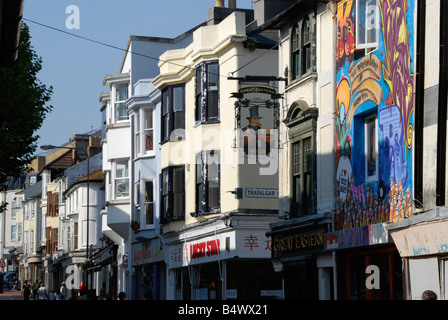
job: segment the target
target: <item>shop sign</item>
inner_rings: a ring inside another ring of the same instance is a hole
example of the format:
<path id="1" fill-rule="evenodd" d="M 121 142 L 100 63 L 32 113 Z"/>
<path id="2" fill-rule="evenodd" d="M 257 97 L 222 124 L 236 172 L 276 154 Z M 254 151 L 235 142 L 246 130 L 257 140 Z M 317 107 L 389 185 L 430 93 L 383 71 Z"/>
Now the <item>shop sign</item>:
<path id="1" fill-rule="evenodd" d="M 132 262 L 133 266 L 141 265 L 161 261 L 163 260 L 163 256 L 159 246 L 161 246 L 160 239 L 155 239 L 148 241 L 134 244 L 132 248 Z"/>
<path id="2" fill-rule="evenodd" d="M 325 250 L 332 250 L 353 248 L 372 245 L 387 243 L 389 242 L 388 234 L 385 223 L 381 223 L 379 224 L 370 225 L 362 227 L 341 230 L 325 234 L 324 238 L 325 244 Z"/>
<path id="3" fill-rule="evenodd" d="M 198 243 L 190 244 L 190 259 L 195 259 L 207 256 L 208 257 L 219 254 L 221 250 L 220 244 L 220 240 L 218 239 L 212 239 L 214 240 L 203 241 Z"/>
<path id="4" fill-rule="evenodd" d="M 237 256 L 241 258 L 264 258 L 269 259 L 271 256 L 271 238 L 266 236 L 267 230 L 261 229 L 259 230 L 239 230 L 218 234 L 214 236 L 205 237 L 194 241 L 189 241 L 176 245 L 169 246 L 168 253 L 168 259 L 170 268 L 174 268 L 219 260 L 229 259 Z"/>
<path id="5" fill-rule="evenodd" d="M 324 249 L 324 230 L 314 230 L 301 233 L 295 233 L 287 232 L 279 234 L 274 235 L 272 240 L 273 244 L 273 248 L 272 255 L 273 258 L 279 258 L 299 254 L 307 253 Z"/>
<path id="6" fill-rule="evenodd" d="M 442 254 L 448 253 L 448 221 L 415 226 L 412 226 L 408 228 L 391 232 L 391 236 L 398 250 L 401 257 L 410 257 L 427 255 Z"/>
<path id="7" fill-rule="evenodd" d="M 246 188 L 246 197 L 249 198 L 278 198 L 279 194 L 277 189 L 257 188 Z"/>

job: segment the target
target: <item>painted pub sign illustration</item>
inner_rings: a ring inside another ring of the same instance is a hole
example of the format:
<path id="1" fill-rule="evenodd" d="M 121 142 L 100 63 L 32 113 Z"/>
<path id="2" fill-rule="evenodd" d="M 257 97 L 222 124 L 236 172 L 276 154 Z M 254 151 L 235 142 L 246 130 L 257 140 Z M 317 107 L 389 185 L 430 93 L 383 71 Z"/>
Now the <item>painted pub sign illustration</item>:
<path id="1" fill-rule="evenodd" d="M 337 209 L 336 231 L 390 221 L 399 221 L 413 215 L 412 174 L 414 95 L 414 21 L 413 17 L 415 0 L 342 0 L 338 2 L 337 23 L 337 90 L 336 94 L 337 132 Z"/>
<path id="2" fill-rule="evenodd" d="M 235 98 L 239 99 L 235 103 L 235 130 L 237 134 L 235 136 L 234 146 L 243 152 L 246 158 L 257 161 L 263 158 L 269 158 L 273 150 L 277 148 L 278 144 L 279 112 L 279 105 L 278 100 L 282 98 L 282 95 L 276 92 L 276 86 L 277 78 L 265 77 L 247 76 L 244 78 L 232 78 L 239 81 L 239 88 L 238 92 L 232 93 L 231 98 Z"/>

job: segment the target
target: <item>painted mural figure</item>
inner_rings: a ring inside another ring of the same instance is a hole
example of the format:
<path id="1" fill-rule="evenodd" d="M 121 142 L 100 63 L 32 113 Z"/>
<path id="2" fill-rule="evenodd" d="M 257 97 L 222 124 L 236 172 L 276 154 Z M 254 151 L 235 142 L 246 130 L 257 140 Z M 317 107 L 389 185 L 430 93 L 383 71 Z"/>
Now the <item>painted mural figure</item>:
<path id="1" fill-rule="evenodd" d="M 413 37 L 414 23 L 413 16 L 415 0 L 377 0 L 377 8 L 379 23 L 372 23 L 377 33 L 377 41 L 368 49 L 357 49 L 356 24 L 368 19 L 360 8 L 356 8 L 358 2 L 351 0 L 340 0 L 338 4 L 337 23 L 337 85 L 336 100 L 337 166 L 336 181 L 337 179 L 336 229 L 346 229 L 389 221 L 398 221 L 413 215 L 412 189 L 412 139 L 414 100 L 413 95 L 414 78 L 413 67 Z M 374 169 L 375 162 L 369 163 L 376 174 L 372 178 L 366 171 L 366 151 L 367 145 L 375 153 L 368 141 L 376 144 L 377 151 L 376 158 L 378 167 Z M 367 131 L 366 123 L 372 128 L 371 120 L 373 115 L 376 119 L 375 130 Z M 365 4 L 366 0 L 360 0 L 361 6 Z M 368 134 L 376 134 L 368 140 Z M 359 30 L 366 26 L 361 24 Z"/>

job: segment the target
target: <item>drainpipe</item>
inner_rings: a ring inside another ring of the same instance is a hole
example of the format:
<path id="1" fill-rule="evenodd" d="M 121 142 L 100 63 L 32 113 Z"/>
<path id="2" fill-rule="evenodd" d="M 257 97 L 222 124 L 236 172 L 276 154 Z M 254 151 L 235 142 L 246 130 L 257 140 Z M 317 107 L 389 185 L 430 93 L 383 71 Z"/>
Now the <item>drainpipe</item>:
<path id="1" fill-rule="evenodd" d="M 24 0 L 9 0 L 5 1 L 0 1 L 0 14 L 3 16 L 0 19 L 0 49 L 1 47 L 0 56 L 0 64 L 7 66 L 14 64 L 18 56 L 18 49 L 22 16 L 23 10 Z"/>

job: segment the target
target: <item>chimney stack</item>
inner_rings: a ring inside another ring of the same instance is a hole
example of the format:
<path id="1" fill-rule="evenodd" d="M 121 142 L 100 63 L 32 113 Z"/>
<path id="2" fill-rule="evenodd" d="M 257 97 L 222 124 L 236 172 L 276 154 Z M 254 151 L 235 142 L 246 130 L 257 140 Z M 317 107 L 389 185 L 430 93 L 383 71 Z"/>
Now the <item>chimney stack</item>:
<path id="1" fill-rule="evenodd" d="M 229 4 L 228 7 L 231 8 L 236 8 L 236 0 L 229 0 Z"/>
<path id="2" fill-rule="evenodd" d="M 224 0 L 216 0 L 215 2 L 215 6 L 218 7 L 224 7 Z"/>

